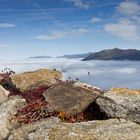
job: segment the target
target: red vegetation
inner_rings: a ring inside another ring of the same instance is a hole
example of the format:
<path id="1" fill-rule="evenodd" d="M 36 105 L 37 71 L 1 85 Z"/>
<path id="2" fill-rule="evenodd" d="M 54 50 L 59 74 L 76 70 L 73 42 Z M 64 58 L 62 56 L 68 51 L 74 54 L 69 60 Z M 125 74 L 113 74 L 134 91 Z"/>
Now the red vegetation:
<path id="1" fill-rule="evenodd" d="M 19 91 L 21 90 L 16 89 L 16 88 L 11 90 L 10 96 L 13 95 L 18 95 L 23 97 L 27 102 L 28 103 L 33 102 L 37 100 L 44 101 L 43 93 L 50 87 L 43 86 L 39 86 L 39 87 L 32 89 L 34 90 L 30 90 L 23 92 Z"/>
<path id="2" fill-rule="evenodd" d="M 19 109 L 16 115 L 15 115 L 17 120 L 22 123 L 30 123 L 46 118 L 53 116 L 58 116 L 57 113 L 54 112 L 48 102 L 47 104 L 45 101 L 38 100 L 33 101 L 32 103 L 28 103 L 25 107 L 20 110 Z"/>

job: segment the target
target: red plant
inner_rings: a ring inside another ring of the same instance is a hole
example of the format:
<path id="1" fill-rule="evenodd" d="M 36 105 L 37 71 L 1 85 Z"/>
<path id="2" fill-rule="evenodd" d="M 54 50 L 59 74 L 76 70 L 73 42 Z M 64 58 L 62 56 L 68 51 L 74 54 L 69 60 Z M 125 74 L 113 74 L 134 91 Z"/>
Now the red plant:
<path id="1" fill-rule="evenodd" d="M 40 120 L 44 118 L 47 118 L 53 116 L 57 116 L 57 113 L 53 111 L 53 110 L 49 104 L 50 103 L 44 102 L 46 101 L 37 100 L 31 103 L 28 103 L 25 107 L 20 110 L 18 110 L 17 114 L 15 116 L 18 121 L 25 124 L 34 122 Z"/>
<path id="2" fill-rule="evenodd" d="M 44 101 L 42 100 L 44 100 L 43 93 L 48 90 L 49 87 L 45 86 L 40 86 L 36 88 L 35 89 L 24 92 L 21 92 L 20 95 L 25 99 L 26 99 L 27 102 L 31 102 L 36 100 L 37 99 Z"/>

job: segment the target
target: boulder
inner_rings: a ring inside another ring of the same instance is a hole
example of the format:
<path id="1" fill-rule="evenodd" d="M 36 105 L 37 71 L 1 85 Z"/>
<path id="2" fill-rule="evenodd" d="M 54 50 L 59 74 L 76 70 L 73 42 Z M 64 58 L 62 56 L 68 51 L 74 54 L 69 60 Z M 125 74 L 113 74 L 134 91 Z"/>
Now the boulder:
<path id="1" fill-rule="evenodd" d="M 0 140 L 6 139 L 10 133 L 11 129 L 12 130 L 14 126 L 17 127 L 15 126 L 19 124 L 16 121 L 12 120 L 12 119 L 16 113 L 18 109 L 20 109 L 25 104 L 25 100 L 17 96 L 13 97 L 9 97 L 9 99 L 7 101 L 0 105 Z"/>
<path id="2" fill-rule="evenodd" d="M 64 112 L 71 115 L 77 115 L 77 114 L 82 112 L 94 101 L 100 96 L 100 92 L 91 88 L 86 88 L 82 86 L 77 85 L 75 82 L 62 82 L 62 81 L 47 90 L 43 95 L 44 96 L 46 101 L 50 103 L 53 108 L 56 112 Z"/>
<path id="3" fill-rule="evenodd" d="M 36 87 L 41 86 L 50 86 L 56 83 L 57 83 L 58 80 L 61 80 L 62 76 L 61 72 L 55 70 L 42 69 L 35 71 L 27 72 L 20 74 L 16 74 L 11 76 L 11 80 L 14 86 L 15 84 L 16 88 L 20 89 L 21 91 L 25 91 L 30 90 Z"/>
<path id="4" fill-rule="evenodd" d="M 113 88 L 110 90 L 102 96 L 96 100 L 96 102 L 99 106 L 100 110 L 105 113 L 106 113 L 107 116 L 113 118 L 125 118 L 135 122 L 140 123 L 140 90 L 136 90 L 124 88 Z"/>
<path id="5" fill-rule="evenodd" d="M 8 139 L 9 140 L 35 140 L 139 140 L 140 138 L 140 125 L 137 124 L 133 122 L 122 119 L 118 120 L 119 119 L 112 119 L 101 121 L 93 121 L 78 123 L 73 123 L 69 124 L 69 123 L 62 122 L 56 118 L 51 118 L 42 121 L 31 124 L 24 125 L 21 127 L 12 131 Z"/>
<path id="6" fill-rule="evenodd" d="M 9 91 L 8 91 L 5 89 L 0 85 L 0 104 L 4 102 L 8 99 Z"/>

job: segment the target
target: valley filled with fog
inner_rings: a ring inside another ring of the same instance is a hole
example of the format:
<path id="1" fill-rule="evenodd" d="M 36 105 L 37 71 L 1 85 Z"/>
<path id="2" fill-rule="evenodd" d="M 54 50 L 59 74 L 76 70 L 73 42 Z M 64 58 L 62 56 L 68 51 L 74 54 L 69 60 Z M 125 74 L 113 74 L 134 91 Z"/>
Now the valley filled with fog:
<path id="1" fill-rule="evenodd" d="M 28 59 L 14 60 L 1 60 L 0 65 L 0 70 L 2 70 L 7 67 L 11 68 L 13 70 L 17 73 L 19 73 L 32 70 L 36 70 L 42 68 L 55 69 L 60 70 L 63 74 L 63 80 L 65 80 L 69 78 L 69 77 L 74 80 L 77 78 L 82 82 L 84 82 L 101 88 L 106 89 L 113 87 L 124 87 L 129 88 L 140 89 L 140 61 L 80 61 L 80 59 L 76 59 L 56 58 L 36 59 L 32 59 L 26 58 Z"/>

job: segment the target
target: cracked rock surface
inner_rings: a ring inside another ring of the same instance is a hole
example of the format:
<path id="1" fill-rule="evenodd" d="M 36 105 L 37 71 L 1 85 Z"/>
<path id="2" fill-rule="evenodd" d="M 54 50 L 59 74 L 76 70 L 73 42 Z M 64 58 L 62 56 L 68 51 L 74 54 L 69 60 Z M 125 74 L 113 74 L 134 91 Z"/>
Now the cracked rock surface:
<path id="1" fill-rule="evenodd" d="M 31 124 L 25 125 L 19 128 L 14 130 L 9 137 L 8 140 L 34 140 L 139 140 L 140 138 L 140 125 L 137 124 L 133 122 L 122 119 L 118 120 L 119 119 L 111 119 L 103 121 L 93 121 L 78 123 L 68 123 L 62 122 L 57 118 L 49 118 L 51 119 L 46 119 L 42 121 Z"/>
<path id="2" fill-rule="evenodd" d="M 140 123 L 140 90 L 136 90 L 123 88 L 114 88 L 110 90 L 101 97 L 99 97 L 96 101 L 96 102 L 99 106 L 101 111 L 106 113 L 107 116 L 111 118 L 123 118 L 128 119 L 137 123 Z"/>

